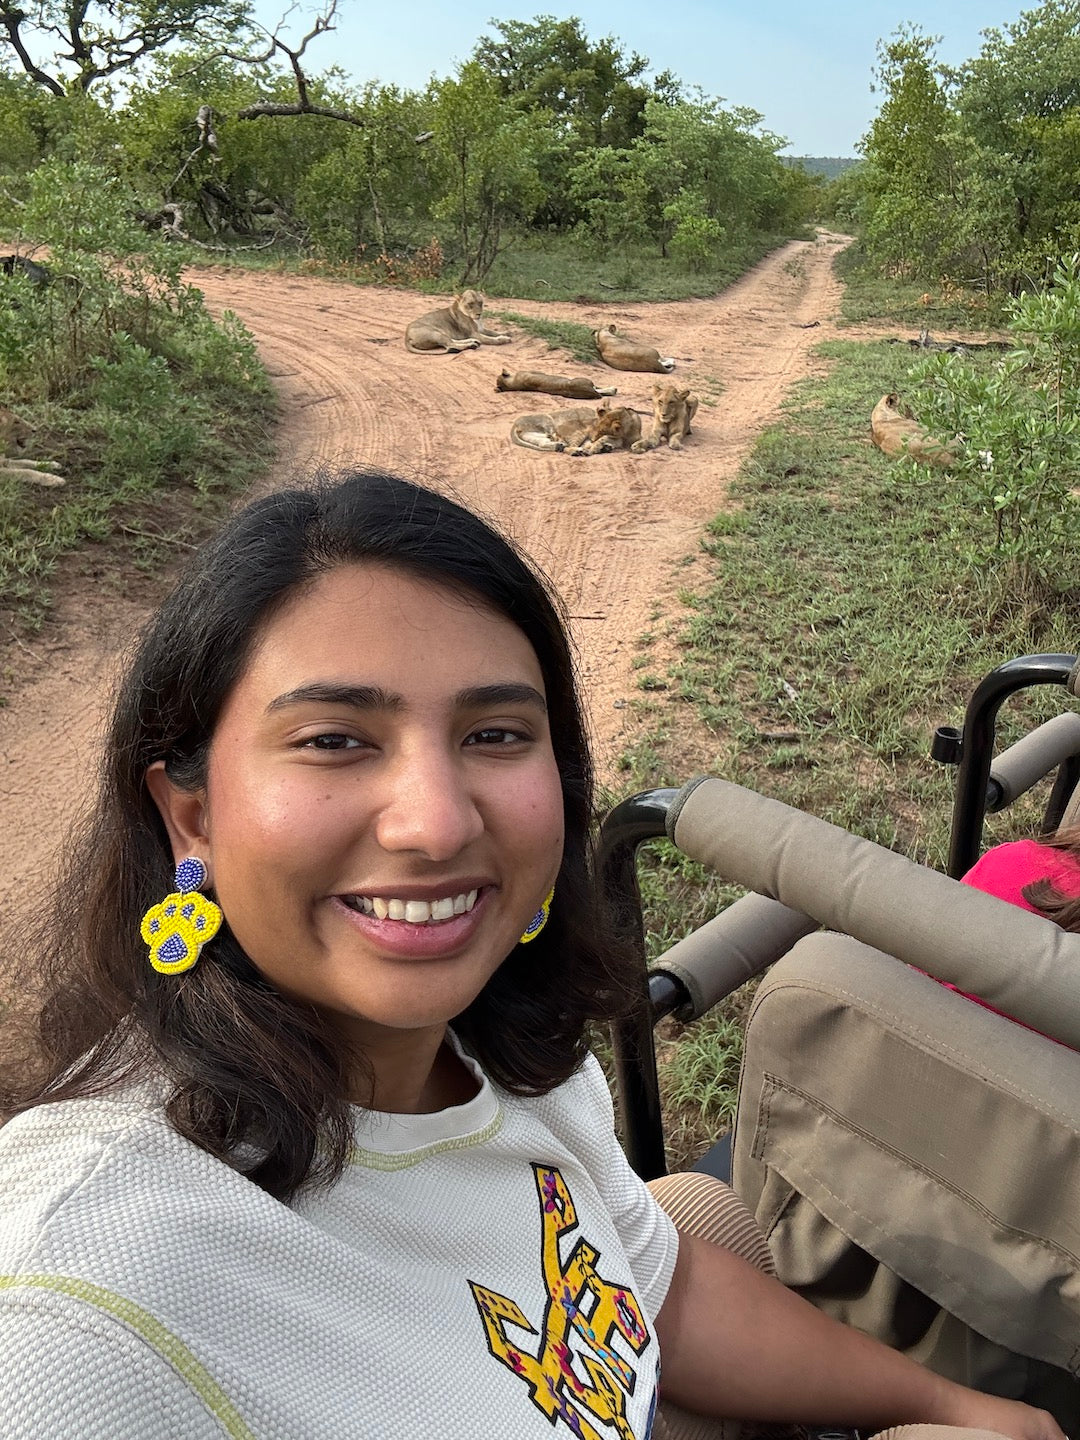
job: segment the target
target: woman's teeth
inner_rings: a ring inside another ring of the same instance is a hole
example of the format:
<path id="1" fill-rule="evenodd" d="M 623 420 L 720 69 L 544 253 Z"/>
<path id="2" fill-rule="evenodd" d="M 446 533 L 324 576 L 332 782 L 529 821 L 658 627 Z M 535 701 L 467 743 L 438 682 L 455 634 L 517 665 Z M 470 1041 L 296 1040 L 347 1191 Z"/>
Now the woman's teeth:
<path id="1" fill-rule="evenodd" d="M 419 925 L 446 920 L 471 911 L 476 902 L 478 891 L 474 889 L 466 893 L 444 897 L 431 901 L 349 895 L 341 897 L 348 906 L 362 913 L 373 914 L 380 919 L 389 919 Z"/>

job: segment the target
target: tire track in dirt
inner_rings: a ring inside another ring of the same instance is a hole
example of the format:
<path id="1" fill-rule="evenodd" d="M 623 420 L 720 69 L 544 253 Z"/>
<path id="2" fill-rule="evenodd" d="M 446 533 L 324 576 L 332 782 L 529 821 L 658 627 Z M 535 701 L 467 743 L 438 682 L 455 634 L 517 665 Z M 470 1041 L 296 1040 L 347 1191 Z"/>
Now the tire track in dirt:
<path id="1" fill-rule="evenodd" d="M 590 373 L 599 384 L 617 383 L 621 402 L 648 413 L 652 378 L 566 361 L 533 337 L 452 357 L 411 355 L 401 341 L 407 321 L 436 302 L 412 292 L 214 268 L 191 273 L 215 313 L 231 308 L 252 331 L 281 399 L 280 459 L 259 490 L 277 487 L 316 464 L 366 463 L 401 472 L 451 492 L 495 519 L 547 572 L 567 602 L 602 773 L 611 775 L 620 749 L 625 701 L 635 693 L 631 657 L 657 603 L 671 602 L 686 574 L 675 567 L 697 548 L 702 527 L 722 506 L 725 490 L 756 435 L 772 420 L 791 384 L 812 370 L 811 348 L 830 334 L 840 292 L 830 264 L 843 237 L 822 234 L 816 240 L 789 242 L 716 298 L 683 302 L 627 305 L 503 302 L 507 308 L 596 326 L 611 321 L 678 357 L 676 379 L 695 387 L 703 400 L 686 450 L 575 459 L 512 447 L 507 432 L 515 414 L 549 407 L 547 397 L 496 393 L 493 379 L 502 366 Z M 91 584 L 64 599 L 54 640 L 10 650 L 10 665 L 24 681 L 0 716 L 0 939 L 17 934 L 14 912 L 40 895 L 66 826 L 91 789 L 96 749 L 117 657 L 144 618 L 137 604 L 98 593 Z"/>

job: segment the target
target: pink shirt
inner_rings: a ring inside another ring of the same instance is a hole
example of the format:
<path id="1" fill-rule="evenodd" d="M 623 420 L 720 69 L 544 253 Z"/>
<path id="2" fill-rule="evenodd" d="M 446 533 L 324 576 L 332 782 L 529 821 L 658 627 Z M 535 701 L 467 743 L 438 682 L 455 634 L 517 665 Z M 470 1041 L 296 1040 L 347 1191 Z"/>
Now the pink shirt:
<path id="1" fill-rule="evenodd" d="M 1080 863 L 1068 852 L 1052 848 L 1032 840 L 1021 840 L 1000 845 L 988 850 L 963 877 L 963 882 L 1030 911 L 1036 909 L 1020 894 L 1024 887 L 1040 879 L 1047 879 L 1065 895 L 1080 895 Z"/>
<path id="2" fill-rule="evenodd" d="M 1021 892 L 1024 887 L 1040 879 L 1047 879 L 1064 894 L 1070 896 L 1080 894 L 1080 862 L 1067 852 L 1044 845 L 1032 840 L 1021 840 L 996 846 L 987 851 L 962 878 L 962 882 L 1034 913 L 1039 913 Z M 977 996 L 960 990 L 947 982 L 940 982 L 978 1004 L 1019 1023 L 1024 1024 Z"/>

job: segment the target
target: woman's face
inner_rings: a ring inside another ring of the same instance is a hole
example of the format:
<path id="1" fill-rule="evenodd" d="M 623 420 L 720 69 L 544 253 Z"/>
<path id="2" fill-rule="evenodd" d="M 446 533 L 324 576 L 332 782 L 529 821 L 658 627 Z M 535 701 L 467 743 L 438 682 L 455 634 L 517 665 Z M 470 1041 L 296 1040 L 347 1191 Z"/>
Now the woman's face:
<path id="1" fill-rule="evenodd" d="M 207 781 L 189 837 L 173 841 L 206 859 L 217 899 L 236 938 L 260 972 L 280 990 L 329 1012 L 362 1045 L 387 1032 L 443 1025 L 471 1002 L 512 948 L 554 882 L 563 852 L 563 801 L 547 720 L 543 679 L 532 645 L 510 621 L 455 592 L 383 565 L 352 565 L 325 574 L 269 622 L 224 708 L 211 743 Z"/>

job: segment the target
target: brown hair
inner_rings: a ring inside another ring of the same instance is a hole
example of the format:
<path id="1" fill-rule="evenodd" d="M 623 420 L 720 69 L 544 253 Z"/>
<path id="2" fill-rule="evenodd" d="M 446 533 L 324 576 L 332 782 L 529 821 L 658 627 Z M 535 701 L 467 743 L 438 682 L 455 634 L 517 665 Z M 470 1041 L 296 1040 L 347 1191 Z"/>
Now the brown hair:
<path id="1" fill-rule="evenodd" d="M 1057 888 L 1051 880 L 1043 878 L 1022 887 L 1021 894 L 1041 914 L 1057 923 L 1062 929 L 1072 932 L 1080 932 L 1080 894 L 1066 894 Z M 1059 829 L 1051 835 L 1040 837 L 1039 843 L 1069 854 L 1080 865 L 1080 824 Z"/>
<path id="2" fill-rule="evenodd" d="M 295 590 L 339 565 L 377 560 L 453 587 L 512 620 L 534 647 L 545 682 L 552 743 L 561 780 L 566 840 L 550 923 L 530 946 L 517 946 L 454 1026 L 491 1078 L 515 1093 L 541 1094 L 569 1077 L 584 1058 L 590 1024 L 622 1013 L 630 1006 L 629 958 L 608 938 L 591 870 L 592 769 L 567 637 L 556 603 L 541 578 L 509 542 L 481 519 L 443 495 L 382 473 L 354 472 L 332 483 L 274 493 L 241 511 L 199 555 L 145 632 L 122 682 L 107 739 L 96 807 L 69 850 L 52 917 L 31 960 L 42 1002 L 31 1037 L 39 1068 L 28 1077 L 25 1056 L 6 1055 L 0 1075 L 0 1109 L 12 1113 L 49 1101 L 96 1094 L 122 1081 L 149 1074 L 165 1077 L 165 1113 L 176 1130 L 281 1199 L 339 1176 L 347 1160 L 352 1133 L 346 1074 L 356 1063 L 314 1008 L 283 996 L 262 978 L 225 924 L 192 970 L 177 976 L 152 971 L 139 932 L 141 915 L 173 887 L 173 859 L 164 826 L 145 784 L 146 768 L 159 759 L 180 788 L 201 788 L 216 721 L 262 627 Z"/>

